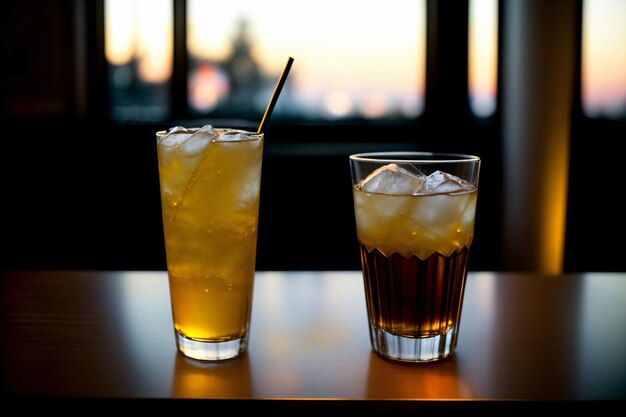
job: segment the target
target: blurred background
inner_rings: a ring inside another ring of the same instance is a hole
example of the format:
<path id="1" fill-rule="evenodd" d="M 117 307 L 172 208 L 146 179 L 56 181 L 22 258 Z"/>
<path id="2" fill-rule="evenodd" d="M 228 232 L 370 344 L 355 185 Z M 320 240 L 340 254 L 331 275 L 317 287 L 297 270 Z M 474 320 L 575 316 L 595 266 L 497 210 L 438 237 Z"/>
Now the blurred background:
<path id="1" fill-rule="evenodd" d="M 343 270 L 360 268 L 354 222 L 348 154 L 381 150 L 422 150 L 472 153 L 482 158 L 476 230 L 471 263 L 472 270 L 626 271 L 618 255 L 625 230 L 620 199 L 622 156 L 617 150 L 626 138 L 626 0 L 459 0 L 340 0 L 227 0 L 26 0 L 2 2 L 2 185 L 1 232 L 3 243 L 1 269 L 166 269 L 158 181 L 155 132 L 177 125 L 237 127 L 255 130 L 288 56 L 296 60 L 266 132 L 257 263 L 259 270 Z"/>

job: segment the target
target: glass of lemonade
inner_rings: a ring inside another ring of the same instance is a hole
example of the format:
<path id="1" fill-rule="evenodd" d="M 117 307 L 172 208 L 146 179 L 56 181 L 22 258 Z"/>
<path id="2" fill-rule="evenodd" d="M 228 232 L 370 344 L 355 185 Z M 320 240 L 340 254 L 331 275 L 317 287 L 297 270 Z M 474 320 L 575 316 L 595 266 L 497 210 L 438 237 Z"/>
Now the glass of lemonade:
<path id="1" fill-rule="evenodd" d="M 177 127 L 157 133 L 157 148 L 166 254 L 176 343 L 180 351 L 189 357 L 202 360 L 222 360 L 236 357 L 246 350 L 248 341 L 255 269 L 263 142 L 263 134 L 231 129 L 219 129 L 209 125 L 199 128 Z"/>
<path id="2" fill-rule="evenodd" d="M 480 163 L 480 158 L 470 155 L 409 152 L 390 153 L 382 152 L 350 155 L 350 162 L 357 233 L 360 248 L 371 343 L 377 353 L 390 359 L 412 362 L 429 362 L 445 358 L 453 354 L 456 348 L 471 243 L 473 239 Z"/>

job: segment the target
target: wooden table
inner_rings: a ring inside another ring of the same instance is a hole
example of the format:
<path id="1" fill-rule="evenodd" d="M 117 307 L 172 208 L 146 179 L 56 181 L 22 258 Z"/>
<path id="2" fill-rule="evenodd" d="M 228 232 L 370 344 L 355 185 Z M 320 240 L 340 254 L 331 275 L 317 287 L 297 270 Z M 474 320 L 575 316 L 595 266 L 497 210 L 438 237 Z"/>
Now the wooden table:
<path id="1" fill-rule="evenodd" d="M 223 363 L 204 363 L 187 359 L 175 349 L 166 272 L 17 271 L 0 273 L 1 307 L 2 390 L 4 398 L 28 405 L 39 399 L 55 404 L 64 399 L 213 399 L 219 405 L 290 409 L 305 407 L 388 408 L 458 411 L 509 408 L 526 411 L 550 408 L 597 411 L 617 405 L 623 408 L 626 392 L 626 273 L 588 273 L 549 277 L 526 273 L 471 273 L 467 284 L 457 355 L 433 364 L 399 364 L 381 358 L 371 351 L 360 272 L 259 272 L 256 277 L 250 347 L 244 357 Z M 175 401 L 177 409 L 187 401 Z"/>

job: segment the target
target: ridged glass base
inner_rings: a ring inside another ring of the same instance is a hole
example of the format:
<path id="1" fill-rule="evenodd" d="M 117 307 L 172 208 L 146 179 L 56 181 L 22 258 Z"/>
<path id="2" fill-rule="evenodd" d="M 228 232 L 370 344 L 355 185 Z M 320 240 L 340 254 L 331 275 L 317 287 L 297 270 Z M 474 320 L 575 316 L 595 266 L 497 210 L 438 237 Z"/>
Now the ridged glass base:
<path id="1" fill-rule="evenodd" d="M 377 353 L 387 358 L 395 360 L 411 362 L 431 362 L 446 358 L 454 353 L 456 346 L 456 340 L 457 326 L 453 326 L 449 331 L 444 334 L 426 338 L 411 338 L 400 336 L 396 336 L 374 326 L 370 322 L 370 335 L 373 348 Z"/>
<path id="2" fill-rule="evenodd" d="M 215 361 L 231 359 L 236 357 L 245 352 L 247 345 L 247 336 L 234 340 L 223 342 L 206 342 L 190 339 L 176 333 L 176 342 L 179 349 L 183 354 L 191 358 L 199 360 Z"/>

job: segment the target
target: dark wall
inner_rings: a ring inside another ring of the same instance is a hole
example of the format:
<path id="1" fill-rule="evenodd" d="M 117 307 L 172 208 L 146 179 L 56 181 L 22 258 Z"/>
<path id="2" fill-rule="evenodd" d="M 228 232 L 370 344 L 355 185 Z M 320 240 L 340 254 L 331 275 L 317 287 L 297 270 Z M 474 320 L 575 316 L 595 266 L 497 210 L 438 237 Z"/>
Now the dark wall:
<path id="1" fill-rule="evenodd" d="M 28 120 L 4 128 L 1 177 L 3 181 L 3 200 L 0 224 L 5 247 L 0 268 L 131 269 L 165 269 L 164 245 L 162 232 L 155 135 L 157 126 L 123 126 L 76 123 L 70 126 L 59 120 Z M 358 269 L 360 265 L 355 229 L 348 156 L 352 152 L 386 149 L 419 149 L 419 145 L 371 142 L 333 143 L 288 142 L 281 139 L 285 134 L 280 128 L 269 128 L 264 156 L 257 264 L 260 270 L 310 269 Z M 488 158 L 483 162 L 472 269 L 498 269 L 499 212 L 498 164 Z"/>
<path id="2" fill-rule="evenodd" d="M 564 260 L 564 269 L 570 271 L 626 271 L 626 263 L 620 255 L 624 246 L 626 212 L 623 195 L 624 183 L 623 179 L 626 163 L 622 149 L 626 139 L 626 119 L 618 120 L 604 120 L 579 117 L 574 120 L 572 132 L 568 202 L 568 211 Z"/>
<path id="3" fill-rule="evenodd" d="M 146 126 L 116 125 L 107 121 L 106 102 L 102 80 L 102 52 L 89 46 L 97 44 L 102 22 L 90 18 L 103 2 L 85 2 L 80 11 L 72 6 L 83 3 L 58 0 L 27 0 L 19 2 L 3 2 L 1 89 L 2 106 L 0 116 L 2 124 L 0 171 L 3 198 L 0 207 L 0 234 L 4 248 L 0 254 L 0 269 L 31 268 L 111 269 L 165 269 L 165 263 L 154 133 L 177 122 Z M 417 150 L 463 152 L 479 155 L 482 161 L 476 228 L 471 261 L 472 270 L 500 270 L 502 190 L 501 141 L 497 117 L 483 124 L 468 117 L 462 67 L 467 46 L 457 34 L 464 29 L 453 12 L 431 8 L 436 25 L 430 27 L 429 56 L 439 56 L 441 52 L 453 50 L 448 59 L 428 62 L 429 100 L 425 116 L 413 124 L 380 126 L 287 126 L 269 123 L 264 159 L 257 264 L 259 269 L 359 269 L 347 157 L 350 153 L 378 150 Z M 625 271 L 619 256 L 610 256 L 620 249 L 624 226 L 620 223 L 623 210 L 619 198 L 622 155 L 614 150 L 626 137 L 626 121 L 586 120 L 578 110 L 573 121 L 568 214 L 565 254 L 565 271 Z M 81 36 L 89 52 L 84 57 L 77 53 L 76 39 Z"/>
<path id="4" fill-rule="evenodd" d="M 121 135 L 95 124 L 72 124 L 48 120 L 34 122 L 7 129 L 3 138 L 3 153 L 2 176 L 5 180 L 2 226 L 7 258 L 2 260 L 5 265 L 23 268 L 94 268 L 117 269 L 135 266 L 139 268 L 160 267 L 163 254 L 158 184 L 155 148 L 148 145 L 152 138 L 129 128 L 128 134 Z"/>

